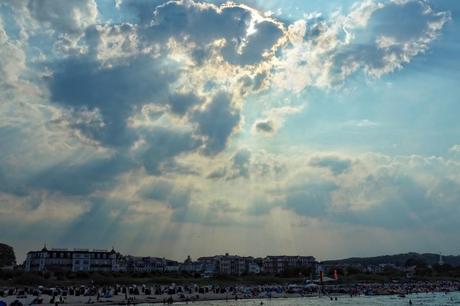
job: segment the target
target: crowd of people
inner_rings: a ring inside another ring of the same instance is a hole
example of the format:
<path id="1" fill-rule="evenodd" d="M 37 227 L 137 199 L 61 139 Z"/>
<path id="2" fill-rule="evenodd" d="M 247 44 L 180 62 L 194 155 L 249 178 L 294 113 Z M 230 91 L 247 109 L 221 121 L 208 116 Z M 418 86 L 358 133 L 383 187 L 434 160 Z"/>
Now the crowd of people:
<path id="1" fill-rule="evenodd" d="M 403 296 L 414 293 L 447 292 L 460 291 L 460 283 L 455 281 L 411 281 L 403 282 L 395 281 L 383 283 L 329 284 L 319 284 L 312 282 L 299 284 L 235 286 L 219 285 L 200 286 L 195 284 L 185 285 L 172 284 L 168 285 L 129 285 L 101 286 L 92 285 L 86 286 L 74 286 L 53 288 L 37 287 L 13 288 L 0 288 L 0 306 L 14 306 L 44 304 L 48 305 L 71 304 L 95 304 L 104 305 L 150 303 L 156 303 L 171 304 L 178 301 L 187 303 L 199 300 L 220 300 L 257 298 L 304 297 L 320 295 L 334 298 L 341 295 L 355 296 L 366 295 L 396 295 Z"/>

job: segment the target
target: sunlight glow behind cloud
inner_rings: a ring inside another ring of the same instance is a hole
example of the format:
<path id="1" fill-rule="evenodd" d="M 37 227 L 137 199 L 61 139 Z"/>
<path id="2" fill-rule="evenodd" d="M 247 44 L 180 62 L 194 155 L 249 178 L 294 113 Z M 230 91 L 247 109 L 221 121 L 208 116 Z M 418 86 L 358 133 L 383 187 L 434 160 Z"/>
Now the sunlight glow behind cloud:
<path id="1" fill-rule="evenodd" d="M 109 5 L 102 1 L 10 0 L 0 3 L 0 229 L 6 240 L 22 247 L 20 251 L 39 246 L 44 239 L 54 243 L 91 246 L 116 245 L 131 252 L 153 253 L 164 256 L 232 251 L 247 254 L 314 252 L 309 246 L 318 246 L 313 256 L 332 256 L 333 245 L 351 243 L 340 252 L 343 256 L 365 248 L 365 241 L 399 234 L 393 247 L 425 247 L 413 239 L 420 236 L 420 228 L 431 229 L 429 245 L 449 251 L 452 244 L 444 243 L 458 227 L 460 192 L 460 162 L 457 155 L 459 123 L 431 128 L 438 122 L 450 122 L 459 89 L 451 83 L 449 65 L 434 65 L 443 52 L 455 54 L 460 42 L 450 42 L 460 30 L 453 17 L 459 6 L 450 1 L 443 7 L 429 1 L 361 1 L 346 7 L 335 2 L 311 11 L 295 1 L 224 3 L 188 0 L 117 1 Z M 418 148 L 431 136 L 446 139 L 440 156 L 427 155 Z M 307 232 L 312 232 L 311 241 L 295 244 L 290 240 Z M 393 152 L 383 150 L 380 142 L 391 137 L 400 141 L 391 145 Z M 349 239 L 346 231 L 362 231 L 363 244 Z M 425 79 L 436 66 L 438 81 L 426 85 Z M 401 143 L 413 147 L 412 152 L 397 152 Z M 438 94 L 427 95 L 422 89 L 443 88 Z M 426 133 L 418 129 L 423 123 L 432 124 Z M 271 239 L 273 245 L 260 245 L 264 239 Z"/>

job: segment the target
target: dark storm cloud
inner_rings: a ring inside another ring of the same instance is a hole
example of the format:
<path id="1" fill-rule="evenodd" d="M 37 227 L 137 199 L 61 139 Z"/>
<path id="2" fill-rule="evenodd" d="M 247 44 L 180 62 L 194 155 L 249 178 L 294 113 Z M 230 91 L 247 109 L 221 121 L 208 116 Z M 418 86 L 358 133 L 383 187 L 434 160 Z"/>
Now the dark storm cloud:
<path id="1" fill-rule="evenodd" d="M 69 160 L 64 161 L 46 169 L 35 175 L 31 176 L 27 183 L 31 188 L 61 192 L 70 195 L 88 195 L 97 190 L 106 190 L 112 188 L 116 183 L 116 177 L 120 174 L 136 166 L 136 163 L 123 155 L 116 155 L 116 156 L 104 159 L 95 159 L 82 164 L 74 164 Z"/>
<path id="2" fill-rule="evenodd" d="M 197 132 L 205 137 L 206 141 L 205 140 L 204 154 L 214 155 L 222 151 L 225 147 L 231 134 L 235 130 L 239 123 L 241 118 L 239 110 L 233 107 L 231 97 L 229 94 L 221 92 L 215 96 L 211 102 L 207 105 L 206 109 L 193 113 L 193 119 L 197 124 Z"/>
<path id="3" fill-rule="evenodd" d="M 183 93 L 170 92 L 169 86 L 178 79 L 180 67 L 161 56 L 135 55 L 120 59 L 115 58 L 102 61 L 98 58 L 99 47 L 103 42 L 102 31 L 106 31 L 104 35 L 130 33 L 136 29 L 131 24 L 87 28 L 84 38 L 90 52 L 86 55 L 72 54 L 64 59 L 50 64 L 53 72 L 48 81 L 52 102 L 70 109 L 73 117 L 69 119 L 69 127 L 77 130 L 90 139 L 98 141 L 101 145 L 119 149 L 118 158 L 123 159 L 122 167 L 117 161 L 106 161 L 96 160 L 79 168 L 63 164 L 59 164 L 44 170 L 32 179 L 37 181 L 34 187 L 59 191 L 70 194 L 82 194 L 110 186 L 117 175 L 141 164 L 152 175 L 160 175 L 167 169 L 184 170 L 174 162 L 176 156 L 192 152 L 201 148 L 205 154 L 214 155 L 224 150 L 229 138 L 240 122 L 240 111 L 232 105 L 231 96 L 225 93 L 218 93 L 204 109 L 192 111 L 194 107 L 205 102 L 193 92 Z M 213 6 L 203 9 L 193 4 L 170 3 L 156 10 L 153 28 L 164 27 L 161 31 L 167 37 L 178 35 L 184 30 L 171 21 L 181 16 L 183 12 L 190 13 L 194 23 L 198 28 L 205 27 L 208 33 L 198 31 L 187 35 L 204 44 L 223 35 L 212 33 L 217 29 L 210 27 L 216 17 L 219 21 L 229 19 L 227 24 L 217 26 L 227 35 L 234 36 L 243 35 L 250 19 L 250 13 L 245 9 L 237 7 L 219 12 Z M 196 126 L 196 131 L 186 133 L 168 129 L 141 130 L 128 126 L 128 118 L 140 110 L 142 106 L 150 103 L 167 104 L 171 112 L 182 117 L 189 113 L 186 119 Z M 135 156 L 138 161 L 125 162 L 131 158 L 121 157 L 127 153 L 125 148 L 141 138 L 146 143 Z M 79 116 L 84 113 L 96 114 L 93 118 L 82 120 Z M 64 177 L 71 176 L 76 178 L 76 185 Z M 94 177 L 94 180 L 83 180 L 88 176 Z M 269 26 L 264 23 L 263 28 L 268 30 Z M 133 7 L 135 3 L 124 3 Z M 265 32 L 261 27 L 259 32 Z"/>
<path id="4" fill-rule="evenodd" d="M 163 47 L 161 56 L 136 55 L 123 59 L 109 59 L 102 62 L 98 58 L 99 47 L 105 44 L 102 32 L 109 36 L 114 35 L 135 33 L 139 39 L 139 50 L 154 43 L 166 42 L 171 37 L 181 40 L 194 41 L 197 48 L 191 51 L 197 61 L 203 62 L 209 54 L 210 43 L 223 38 L 226 42 L 222 52 L 226 59 L 236 65 L 254 64 L 263 60 L 262 54 L 273 47 L 283 33 L 280 26 L 272 21 L 264 20 L 253 21 L 254 12 L 245 6 L 231 5 L 220 8 L 214 5 L 189 1 L 170 1 L 166 3 L 159 1 L 123 1 L 120 8 L 127 8 L 136 18 L 137 26 L 128 24 L 113 25 L 89 26 L 83 39 L 90 53 L 82 56 L 76 54 L 51 65 L 54 71 L 49 80 L 49 84 L 52 100 L 56 103 L 73 109 L 77 112 L 81 109 L 100 112 L 102 124 L 94 125 L 82 123 L 69 125 L 86 136 L 108 146 L 116 147 L 132 145 L 139 137 L 138 132 L 127 126 L 127 119 L 147 103 L 167 103 L 171 112 L 182 117 L 195 106 L 201 104 L 205 101 L 192 92 L 184 93 L 174 93 L 169 90 L 170 85 L 178 79 L 180 72 L 180 65 L 164 60 L 170 50 Z M 206 142 L 203 152 L 212 155 L 222 151 L 240 120 L 239 110 L 231 106 L 231 96 L 220 92 L 205 110 L 195 112 L 187 118 L 195 123 L 199 134 L 205 137 Z M 157 161 L 148 166 L 153 172 L 157 172 Z M 254 26 L 253 32 L 247 37 L 247 32 L 251 22 Z M 160 152 L 159 160 L 165 160 L 164 151 L 155 149 Z M 170 151 L 181 150 L 176 147 Z M 262 83 L 260 77 L 257 82 Z"/>
<path id="5" fill-rule="evenodd" d="M 145 133 L 145 139 L 147 143 L 146 147 L 141 153 L 140 158 L 147 172 L 152 175 L 158 175 L 162 174 L 163 167 L 174 162 L 174 158 L 178 155 L 196 150 L 200 147 L 201 141 L 195 139 L 191 133 L 185 132 L 179 132 L 162 128 L 156 128 Z"/>
<path id="6" fill-rule="evenodd" d="M 169 84 L 177 78 L 177 72 L 169 66 L 165 66 L 160 62 L 148 56 L 138 56 L 125 63 L 118 63 L 111 67 L 104 67 L 96 61 L 89 58 L 70 58 L 57 64 L 53 76 L 49 81 L 52 100 L 56 103 L 75 108 L 85 107 L 89 109 L 99 109 L 105 126 L 95 130 L 81 130 L 86 134 L 105 144 L 116 146 L 130 144 L 135 140 L 135 136 L 127 127 L 127 118 L 132 115 L 135 108 L 151 102 L 156 102 L 166 99 L 169 93 L 168 88 Z"/>
<path id="7" fill-rule="evenodd" d="M 170 108 L 171 112 L 172 112 L 178 115 L 183 115 L 192 107 L 200 103 L 200 98 L 195 95 L 192 93 L 180 94 L 182 93 L 175 93 L 170 96 L 169 101 Z"/>
<path id="8" fill-rule="evenodd" d="M 283 35 L 283 31 L 280 25 L 267 20 L 254 23 L 254 32 L 248 36 L 247 31 L 253 19 L 253 12 L 244 6 L 231 5 L 221 8 L 209 4 L 190 1 L 171 1 L 155 8 L 153 20 L 148 26 L 142 28 L 141 34 L 145 41 L 164 41 L 171 37 L 195 42 L 199 46 L 193 53 L 197 63 L 202 63 L 208 54 L 208 46 L 213 42 L 219 39 L 225 39 L 225 45 L 222 49 L 222 55 L 227 62 L 236 65 L 251 65 L 259 63 L 264 59 L 263 54 L 271 49 Z"/>
<path id="9" fill-rule="evenodd" d="M 329 157 L 316 157 L 311 159 L 309 164 L 314 167 L 324 168 L 328 168 L 334 175 L 339 175 L 347 171 L 351 168 L 352 164 L 350 160 L 332 156 L 327 156 Z"/>

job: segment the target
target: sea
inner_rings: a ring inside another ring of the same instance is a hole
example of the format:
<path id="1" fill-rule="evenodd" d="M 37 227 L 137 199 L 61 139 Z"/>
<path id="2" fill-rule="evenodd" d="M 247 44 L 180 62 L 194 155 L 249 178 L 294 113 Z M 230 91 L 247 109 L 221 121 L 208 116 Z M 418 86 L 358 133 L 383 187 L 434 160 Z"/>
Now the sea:
<path id="1" fill-rule="evenodd" d="M 198 306 L 278 306 L 304 306 L 361 305 L 372 306 L 421 305 L 439 306 L 450 305 L 460 305 L 460 293 L 450 293 L 446 294 L 442 293 L 430 293 L 428 294 L 417 294 L 407 295 L 406 297 L 390 296 L 364 296 L 351 298 L 346 296 L 339 296 L 337 300 L 331 300 L 327 297 L 314 297 L 300 298 L 278 299 L 262 299 L 230 301 L 208 301 L 189 303 L 189 305 Z M 153 304 L 141 304 L 145 306 L 155 305 Z M 174 303 L 177 305 L 184 304 L 186 303 Z"/>

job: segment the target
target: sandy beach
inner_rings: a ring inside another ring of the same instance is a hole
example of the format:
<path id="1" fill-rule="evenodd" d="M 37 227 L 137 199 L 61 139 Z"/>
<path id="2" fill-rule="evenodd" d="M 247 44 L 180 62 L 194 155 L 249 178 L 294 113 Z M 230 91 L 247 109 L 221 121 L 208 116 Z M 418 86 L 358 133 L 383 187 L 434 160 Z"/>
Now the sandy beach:
<path id="1" fill-rule="evenodd" d="M 96 296 L 69 296 L 63 297 L 64 304 L 69 305 L 133 305 L 146 303 L 155 304 L 163 304 L 171 297 L 174 302 L 191 303 L 195 301 L 230 300 L 235 300 L 235 295 L 226 294 L 205 293 L 207 294 L 198 294 L 198 299 L 196 294 L 188 295 L 189 294 L 183 295 L 178 294 L 172 295 L 161 295 L 157 296 L 149 295 L 141 295 L 133 296 L 127 301 L 123 295 L 117 295 L 110 298 L 100 298 L 98 302 Z M 23 305 L 30 305 L 31 303 L 36 297 L 30 296 L 19 298 L 12 296 L 4 298 L 0 298 L 0 301 L 4 301 L 9 305 L 18 299 Z M 305 295 L 295 294 L 286 294 L 272 294 L 272 298 L 290 298 L 305 297 Z M 247 299 L 268 298 L 266 294 L 261 294 L 257 296 L 239 295 L 237 299 Z M 39 305 L 55 305 L 55 303 L 50 303 L 52 297 L 47 295 L 42 295 L 43 303 Z"/>
<path id="2" fill-rule="evenodd" d="M 15 288 L 5 289 L 0 300 L 8 305 L 15 305 L 14 301 L 18 301 L 17 305 L 55 305 L 59 304 L 76 305 L 125 305 L 148 304 L 170 304 L 179 302 L 185 304 L 200 301 L 208 301 L 212 300 L 231 301 L 247 299 L 270 299 L 285 298 L 318 297 L 318 295 L 331 297 L 344 296 L 393 296 L 404 297 L 409 294 L 446 293 L 459 291 L 460 286 L 459 282 L 443 281 L 429 282 L 420 281 L 404 283 L 359 283 L 347 285 L 328 285 L 321 288 L 315 284 L 297 285 L 269 285 L 229 287 L 225 286 L 207 286 L 201 287 L 193 285 L 187 286 L 178 286 L 174 284 L 167 286 L 133 286 L 99 287 L 91 286 L 87 287 L 51 288 L 38 287 L 34 288 Z"/>

